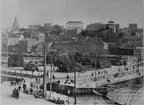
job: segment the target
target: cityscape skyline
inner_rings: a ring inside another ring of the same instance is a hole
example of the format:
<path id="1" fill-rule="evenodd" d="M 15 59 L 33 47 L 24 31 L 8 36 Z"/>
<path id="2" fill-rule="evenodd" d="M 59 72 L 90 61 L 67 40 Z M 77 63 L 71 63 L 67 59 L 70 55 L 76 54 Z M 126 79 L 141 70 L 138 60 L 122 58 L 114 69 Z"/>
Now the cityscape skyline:
<path id="1" fill-rule="evenodd" d="M 28 25 L 33 24 L 38 24 L 42 25 L 45 23 L 51 23 L 56 24 L 65 25 L 67 21 L 82 21 L 85 27 L 88 24 L 96 22 L 106 23 L 111 19 L 115 21 L 115 23 L 117 23 L 121 25 L 121 27 L 126 27 L 130 23 L 137 23 L 139 28 L 144 28 L 143 20 L 144 16 L 143 11 L 143 0 L 114 0 L 100 0 L 95 0 L 97 1 L 91 0 L 65 0 L 61 0 L 61 2 L 58 2 L 58 0 L 15 0 L 11 1 L 7 0 L 2 0 L 2 9 L 1 7 L 2 13 L 1 11 L 2 16 L 1 18 L 2 28 L 6 28 L 11 27 L 13 21 L 16 16 L 18 20 L 21 27 L 28 27 Z"/>

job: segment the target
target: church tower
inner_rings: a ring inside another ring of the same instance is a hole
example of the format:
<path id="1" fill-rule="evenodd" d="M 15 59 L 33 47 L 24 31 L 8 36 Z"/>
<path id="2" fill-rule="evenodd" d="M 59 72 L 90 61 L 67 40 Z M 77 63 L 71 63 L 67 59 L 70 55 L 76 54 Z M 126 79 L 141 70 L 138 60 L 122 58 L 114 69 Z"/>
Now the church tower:
<path id="1" fill-rule="evenodd" d="M 19 23 L 18 22 L 16 16 L 15 19 L 13 23 L 11 28 L 11 32 L 15 32 L 19 31 L 20 27 Z"/>

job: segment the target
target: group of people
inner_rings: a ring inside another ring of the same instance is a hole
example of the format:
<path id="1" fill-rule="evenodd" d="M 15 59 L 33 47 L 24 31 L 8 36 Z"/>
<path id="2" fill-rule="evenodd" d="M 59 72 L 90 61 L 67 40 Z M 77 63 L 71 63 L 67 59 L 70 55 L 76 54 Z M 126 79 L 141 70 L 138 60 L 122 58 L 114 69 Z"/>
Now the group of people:
<path id="1" fill-rule="evenodd" d="M 39 98 L 43 96 L 43 90 L 41 89 L 39 89 L 34 92 L 34 96 L 35 98 Z"/>
<path id="2" fill-rule="evenodd" d="M 48 100 L 50 101 L 57 104 L 64 104 L 64 100 L 62 100 L 59 98 L 56 100 L 53 96 L 53 99 L 52 100 Z"/>
<path id="3" fill-rule="evenodd" d="M 24 92 L 28 91 L 26 90 L 27 86 L 24 79 L 22 78 L 23 79 L 18 79 L 16 76 L 15 81 L 13 81 L 11 82 L 11 86 L 14 86 L 13 93 L 12 91 L 12 96 L 18 99 L 19 97 L 20 91 L 23 90 Z M 24 89 L 22 89 L 22 88 L 23 88 Z"/>
<path id="4" fill-rule="evenodd" d="M 36 83 L 40 83 L 41 79 L 39 78 L 40 79 L 36 78 L 35 81 L 36 79 Z"/>

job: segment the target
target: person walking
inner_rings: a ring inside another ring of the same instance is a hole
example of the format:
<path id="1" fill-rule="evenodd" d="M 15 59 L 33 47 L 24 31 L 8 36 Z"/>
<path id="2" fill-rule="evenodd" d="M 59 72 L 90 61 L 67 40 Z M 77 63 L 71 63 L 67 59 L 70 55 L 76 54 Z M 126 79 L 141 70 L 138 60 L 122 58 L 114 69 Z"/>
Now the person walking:
<path id="1" fill-rule="evenodd" d="M 20 93 L 21 88 L 21 84 L 19 84 L 18 89 Z"/>
<path id="2" fill-rule="evenodd" d="M 38 82 L 38 78 L 36 78 L 36 84 Z"/>
<path id="3" fill-rule="evenodd" d="M 55 80 L 55 76 L 53 74 L 53 80 Z"/>
<path id="4" fill-rule="evenodd" d="M 42 82 L 41 81 L 39 77 L 38 83 Z"/>
<path id="5" fill-rule="evenodd" d="M 67 79 L 69 79 L 69 75 L 67 75 Z"/>
<path id="6" fill-rule="evenodd" d="M 17 85 L 18 83 L 18 78 L 16 76 L 15 81 Z"/>
<path id="7" fill-rule="evenodd" d="M 91 75 L 93 78 L 93 73 Z"/>
<path id="8" fill-rule="evenodd" d="M 26 85 L 24 80 L 23 87 L 23 88 L 24 93 L 26 89 Z"/>

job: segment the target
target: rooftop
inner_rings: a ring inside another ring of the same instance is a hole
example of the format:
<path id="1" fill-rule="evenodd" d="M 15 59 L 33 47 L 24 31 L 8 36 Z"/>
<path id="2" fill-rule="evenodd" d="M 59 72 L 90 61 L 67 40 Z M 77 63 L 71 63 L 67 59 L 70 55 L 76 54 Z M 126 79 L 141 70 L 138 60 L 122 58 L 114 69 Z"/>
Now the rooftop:
<path id="1" fill-rule="evenodd" d="M 69 21 L 66 23 L 83 23 L 80 21 Z"/>

